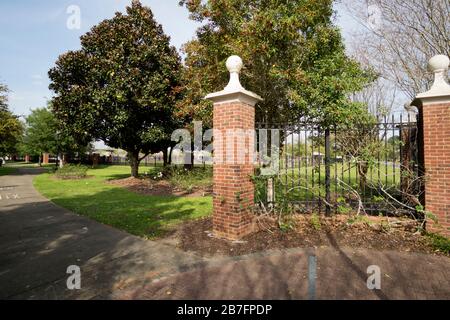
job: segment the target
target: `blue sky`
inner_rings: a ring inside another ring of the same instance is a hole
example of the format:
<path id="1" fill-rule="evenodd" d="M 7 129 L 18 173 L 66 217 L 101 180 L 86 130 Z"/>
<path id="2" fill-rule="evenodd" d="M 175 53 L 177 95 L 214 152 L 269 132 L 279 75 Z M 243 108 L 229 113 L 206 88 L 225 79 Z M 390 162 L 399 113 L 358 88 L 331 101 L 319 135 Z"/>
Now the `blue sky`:
<path id="1" fill-rule="evenodd" d="M 48 89 L 49 81 L 47 75 L 48 70 L 52 67 L 59 55 L 69 50 L 75 50 L 79 48 L 79 37 L 100 21 L 113 16 L 116 11 L 123 11 L 131 0 L 0 0 L 0 82 L 5 83 L 10 89 L 9 101 L 10 109 L 15 113 L 21 115 L 28 115 L 31 109 L 44 106 L 52 94 Z M 151 7 L 158 22 L 163 25 L 164 30 L 171 38 L 172 44 L 179 48 L 184 43 L 194 37 L 195 31 L 199 24 L 188 19 L 188 13 L 186 9 L 178 6 L 178 0 L 142 0 L 142 3 Z M 78 5 L 81 11 L 81 28 L 77 30 L 69 30 L 66 25 L 69 15 L 66 10 L 70 5 Z M 338 22 L 347 37 L 349 33 L 356 25 L 341 6 L 337 7 L 339 17 Z"/>

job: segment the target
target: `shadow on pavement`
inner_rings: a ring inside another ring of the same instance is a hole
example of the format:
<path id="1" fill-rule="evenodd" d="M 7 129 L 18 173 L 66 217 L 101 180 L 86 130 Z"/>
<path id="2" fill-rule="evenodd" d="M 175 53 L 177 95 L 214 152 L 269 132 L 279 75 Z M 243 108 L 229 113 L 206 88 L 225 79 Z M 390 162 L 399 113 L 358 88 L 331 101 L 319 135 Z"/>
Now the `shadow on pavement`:
<path id="1" fill-rule="evenodd" d="M 35 169 L 30 173 L 23 169 L 11 179 L 0 177 L 0 186 L 13 186 L 28 196 L 18 201 L 0 202 L 0 299 L 308 299 L 310 272 L 308 262 L 309 256 L 315 256 L 317 260 L 315 299 L 450 299 L 450 258 L 422 254 L 341 248 L 333 237 L 329 237 L 332 247 L 308 249 L 296 249 L 278 250 L 235 258 L 217 257 L 207 260 L 158 242 L 144 240 L 70 212 L 46 200 L 35 191 L 31 185 L 32 175 L 37 174 Z M 369 265 L 379 265 L 382 272 L 382 290 L 368 290 L 366 283 L 368 276 L 366 270 Z M 81 266 L 81 290 L 67 290 L 67 268 L 71 265 Z M 191 214 L 193 209 L 184 209 L 180 205 L 177 211 L 165 218 L 179 219 L 186 214 Z M 114 201 L 118 197 L 113 191 L 106 191 L 101 197 Z M 171 197 L 158 202 L 157 207 L 173 206 Z M 82 202 L 93 201 L 87 196 L 74 199 Z"/>

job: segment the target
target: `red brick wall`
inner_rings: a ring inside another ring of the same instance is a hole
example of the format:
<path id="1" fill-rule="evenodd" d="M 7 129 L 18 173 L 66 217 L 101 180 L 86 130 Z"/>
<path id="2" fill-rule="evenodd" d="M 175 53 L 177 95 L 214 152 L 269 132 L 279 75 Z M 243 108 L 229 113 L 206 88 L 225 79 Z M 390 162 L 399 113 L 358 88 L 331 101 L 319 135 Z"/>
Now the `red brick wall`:
<path id="1" fill-rule="evenodd" d="M 49 164 L 49 160 L 50 154 L 48 153 L 43 153 L 43 164 Z"/>
<path id="2" fill-rule="evenodd" d="M 438 220 L 438 225 L 431 220 L 427 220 L 427 230 L 445 235 L 450 237 L 450 102 L 443 104 L 426 104 L 422 107 L 423 121 L 423 132 L 424 138 L 423 142 L 424 152 L 424 165 L 426 177 L 425 190 L 425 209 L 436 216 Z"/>
<path id="3" fill-rule="evenodd" d="M 243 160 L 239 161 L 238 156 L 239 151 L 246 147 L 249 151 L 253 151 L 254 135 L 244 135 L 237 136 L 231 145 L 228 140 L 233 137 L 228 130 L 233 130 L 234 133 L 245 130 L 255 130 L 255 112 L 254 107 L 243 103 L 223 103 L 214 105 L 213 121 L 214 125 L 214 154 L 215 158 L 214 171 L 213 226 L 215 235 L 229 239 L 238 239 L 254 231 L 254 216 L 251 209 L 254 203 L 254 187 L 251 177 L 254 171 L 253 162 L 253 152 L 247 152 Z"/>

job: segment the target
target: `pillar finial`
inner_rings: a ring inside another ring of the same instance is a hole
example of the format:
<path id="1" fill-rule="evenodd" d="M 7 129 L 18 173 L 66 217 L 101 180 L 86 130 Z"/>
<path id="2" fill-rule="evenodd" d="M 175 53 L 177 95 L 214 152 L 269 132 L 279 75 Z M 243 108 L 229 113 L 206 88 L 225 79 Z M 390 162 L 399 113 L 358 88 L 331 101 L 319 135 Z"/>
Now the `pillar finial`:
<path id="1" fill-rule="evenodd" d="M 434 81 L 429 91 L 422 94 L 418 95 L 419 98 L 422 97 L 446 95 L 450 94 L 450 86 L 447 80 L 447 76 L 450 60 L 446 55 L 436 55 L 429 60 L 428 67 L 429 71 L 434 72 Z"/>
<path id="2" fill-rule="evenodd" d="M 209 94 L 204 98 L 212 101 L 216 103 L 233 102 L 242 102 L 254 106 L 258 102 L 263 100 L 260 96 L 254 93 L 243 88 L 240 82 L 239 77 L 240 72 L 243 66 L 242 60 L 239 56 L 233 55 L 228 58 L 226 62 L 226 66 L 230 74 L 230 79 L 228 85 L 221 91 Z"/>
<path id="3" fill-rule="evenodd" d="M 239 77 L 240 72 L 243 66 L 243 62 L 241 58 L 237 55 L 233 55 L 228 58 L 226 62 L 226 66 L 228 70 L 230 73 L 230 79 L 228 84 L 225 88 L 224 90 L 227 91 L 231 91 L 242 90 L 243 88 L 240 82 Z"/>

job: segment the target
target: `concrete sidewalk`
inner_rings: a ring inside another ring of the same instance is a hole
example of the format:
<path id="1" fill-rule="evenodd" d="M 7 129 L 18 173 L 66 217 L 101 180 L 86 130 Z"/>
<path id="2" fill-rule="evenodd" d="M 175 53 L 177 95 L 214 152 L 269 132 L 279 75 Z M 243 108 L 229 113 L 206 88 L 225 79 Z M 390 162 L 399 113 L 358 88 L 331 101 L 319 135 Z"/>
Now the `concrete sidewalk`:
<path id="1" fill-rule="evenodd" d="M 317 249 L 293 249 L 270 252 L 221 261 L 216 261 L 196 269 L 163 279 L 141 287 L 132 287 L 112 297 L 119 299 L 273 299 L 353 299 L 383 299 L 450 299 L 450 258 L 392 251 L 375 251 L 332 248 L 319 248 Z M 367 286 L 368 273 L 367 268 L 373 265 L 379 266 L 381 273 L 381 289 L 370 290 Z"/>
<path id="2" fill-rule="evenodd" d="M 0 177 L 0 288 L 0 299 L 243 299 L 450 299 L 450 258 L 439 256 L 391 251 L 355 250 L 336 246 L 327 248 L 278 250 L 238 257 L 205 259 L 183 252 L 167 244 L 144 240 L 72 213 L 53 204 L 37 193 L 32 186 L 32 177 L 39 172 L 34 169 L 20 169 L 19 174 Z M 81 290 L 69 291 L 66 286 L 66 268 L 71 265 L 78 265 L 81 269 Z M 367 268 L 371 265 L 377 265 L 381 271 L 381 290 L 368 290 L 366 283 L 368 277 Z"/>
<path id="3" fill-rule="evenodd" d="M 16 175 L 0 176 L 0 258 L 0 299 L 83 299 L 106 298 L 126 284 L 146 278 L 154 278 L 187 270 L 187 266 L 203 261 L 201 259 L 163 244 L 145 240 L 77 215 L 50 202 L 38 193 L 32 186 L 33 176 L 41 172 L 37 169 L 20 169 Z M 82 289 L 73 291 L 67 289 L 66 282 L 69 275 L 66 272 L 69 265 L 81 266 Z"/>

